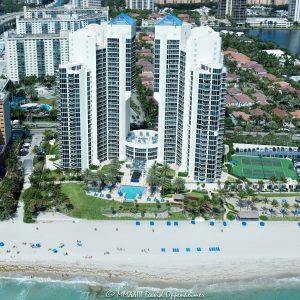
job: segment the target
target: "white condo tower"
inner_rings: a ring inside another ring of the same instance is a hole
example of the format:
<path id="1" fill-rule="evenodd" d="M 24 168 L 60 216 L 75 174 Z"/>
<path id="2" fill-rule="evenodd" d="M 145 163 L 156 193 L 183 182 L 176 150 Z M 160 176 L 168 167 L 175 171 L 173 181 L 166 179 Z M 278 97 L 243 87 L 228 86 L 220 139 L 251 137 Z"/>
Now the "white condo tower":
<path id="1" fill-rule="evenodd" d="M 114 158 L 125 160 L 125 141 L 130 128 L 130 109 L 129 100 L 135 85 L 135 20 L 122 13 L 109 22 L 98 25 L 90 25 L 73 33 L 70 38 L 70 62 L 59 67 L 61 96 L 60 105 L 60 128 L 62 163 L 62 168 L 79 168 L 83 170 L 94 164 Z"/>
<path id="2" fill-rule="evenodd" d="M 191 179 L 203 182 L 213 182 L 220 178 L 222 165 L 225 104 L 225 89 L 226 71 L 223 65 L 223 55 L 221 51 L 221 39 L 218 33 L 208 27 L 198 27 L 192 28 L 190 24 L 184 23 L 170 13 L 157 23 L 155 27 L 154 72 L 154 96 L 159 104 L 158 145 L 158 161 L 179 165 L 182 170 L 187 171 Z"/>

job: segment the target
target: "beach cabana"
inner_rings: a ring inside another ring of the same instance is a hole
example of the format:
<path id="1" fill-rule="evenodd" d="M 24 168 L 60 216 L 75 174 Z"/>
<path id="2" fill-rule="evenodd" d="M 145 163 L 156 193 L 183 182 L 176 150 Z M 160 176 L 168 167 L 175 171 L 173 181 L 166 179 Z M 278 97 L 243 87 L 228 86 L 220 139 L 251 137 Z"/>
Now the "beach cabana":
<path id="1" fill-rule="evenodd" d="M 262 221 L 259 223 L 261 227 L 265 226 L 265 222 Z"/>
<path id="2" fill-rule="evenodd" d="M 171 226 L 171 222 L 169 221 L 167 221 L 166 224 L 167 226 Z"/>
<path id="3" fill-rule="evenodd" d="M 141 226 L 140 221 L 136 221 L 136 226 L 140 226 L 140 224 Z"/>
<path id="4" fill-rule="evenodd" d="M 186 248 L 185 250 L 186 252 L 190 252 L 192 250 L 190 248 Z"/>
<path id="5" fill-rule="evenodd" d="M 118 193 L 119 196 L 122 196 L 123 195 L 122 191 L 119 190 Z"/>
<path id="6" fill-rule="evenodd" d="M 179 225 L 178 221 L 174 221 L 174 226 L 178 226 Z"/>
<path id="7" fill-rule="evenodd" d="M 184 201 L 184 195 L 180 194 L 174 194 L 173 198 L 175 202 L 180 202 Z"/>
<path id="8" fill-rule="evenodd" d="M 195 220 L 191 220 L 191 224 L 194 225 L 196 224 L 196 221 Z"/>
<path id="9" fill-rule="evenodd" d="M 106 197 L 109 199 L 111 199 L 111 194 L 106 194 Z"/>
<path id="10" fill-rule="evenodd" d="M 41 244 L 40 243 L 36 243 L 35 247 L 36 245 L 36 248 L 40 248 L 41 246 Z"/>
<path id="11" fill-rule="evenodd" d="M 54 248 L 55 249 L 52 249 L 53 254 L 54 253 L 57 253 L 58 251 L 58 250 Z"/>
<path id="12" fill-rule="evenodd" d="M 256 211 L 240 211 L 237 216 L 238 221 L 239 220 L 250 221 L 255 221 L 259 220 L 259 213 Z"/>
<path id="13" fill-rule="evenodd" d="M 199 252 L 201 252 L 203 250 L 199 247 L 197 247 L 196 251 Z"/>
<path id="14" fill-rule="evenodd" d="M 103 198 L 106 196 L 104 194 L 100 194 L 100 197 Z"/>
<path id="15" fill-rule="evenodd" d="M 298 222 L 298 226 L 300 227 L 300 222 Z"/>
<path id="16" fill-rule="evenodd" d="M 223 226 L 226 227 L 227 226 L 227 222 L 225 221 L 223 221 Z"/>
<path id="17" fill-rule="evenodd" d="M 214 226 L 215 222 L 214 221 L 210 221 L 209 224 L 212 226 Z"/>
<path id="18" fill-rule="evenodd" d="M 147 197 L 147 202 L 150 202 L 151 200 L 151 198 L 149 197 Z"/>
<path id="19" fill-rule="evenodd" d="M 242 224 L 242 226 L 247 226 L 247 222 L 245 221 L 243 221 Z"/>
<path id="20" fill-rule="evenodd" d="M 155 225 L 154 221 L 150 221 L 150 226 L 154 226 Z"/>
<path id="21" fill-rule="evenodd" d="M 161 252 L 166 252 L 166 249 L 165 248 L 161 248 Z"/>
<path id="22" fill-rule="evenodd" d="M 5 245 L 4 242 L 0 242 L 0 247 L 3 247 Z"/>

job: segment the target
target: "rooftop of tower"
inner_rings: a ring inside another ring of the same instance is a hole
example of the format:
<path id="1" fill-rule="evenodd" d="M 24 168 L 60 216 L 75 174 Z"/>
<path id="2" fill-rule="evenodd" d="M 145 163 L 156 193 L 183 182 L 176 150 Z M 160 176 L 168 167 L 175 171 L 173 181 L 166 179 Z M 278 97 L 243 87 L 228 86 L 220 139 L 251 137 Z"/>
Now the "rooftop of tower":
<path id="1" fill-rule="evenodd" d="M 161 26 L 182 26 L 183 22 L 182 20 L 171 14 L 167 14 L 167 15 L 156 23 L 156 25 Z"/>
<path id="2" fill-rule="evenodd" d="M 120 13 L 119 15 L 112 19 L 109 23 L 111 25 L 134 25 L 136 22 L 137 21 L 126 14 L 124 13 Z"/>

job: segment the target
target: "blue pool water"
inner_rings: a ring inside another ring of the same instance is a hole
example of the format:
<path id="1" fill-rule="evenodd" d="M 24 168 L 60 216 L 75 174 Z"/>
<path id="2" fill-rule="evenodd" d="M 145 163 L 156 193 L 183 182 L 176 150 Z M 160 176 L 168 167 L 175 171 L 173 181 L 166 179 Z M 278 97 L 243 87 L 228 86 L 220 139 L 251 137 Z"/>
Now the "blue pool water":
<path id="1" fill-rule="evenodd" d="M 126 200 L 135 200 L 136 196 L 140 194 L 144 194 L 146 191 L 146 187 L 140 186 L 135 186 L 121 185 L 120 190 L 122 193 L 126 195 Z"/>

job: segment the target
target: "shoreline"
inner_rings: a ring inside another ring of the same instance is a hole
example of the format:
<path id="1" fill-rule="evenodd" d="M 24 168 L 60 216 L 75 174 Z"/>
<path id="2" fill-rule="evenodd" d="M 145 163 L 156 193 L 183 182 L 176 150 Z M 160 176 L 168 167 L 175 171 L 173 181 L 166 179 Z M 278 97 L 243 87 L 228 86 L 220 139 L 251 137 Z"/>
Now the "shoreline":
<path id="1" fill-rule="evenodd" d="M 5 245 L 0 248 L 0 274 L 8 277 L 17 275 L 50 278 L 61 281 L 70 281 L 70 279 L 82 278 L 104 284 L 114 284 L 118 287 L 123 282 L 129 282 L 139 287 L 192 289 L 196 286 L 204 287 L 212 285 L 230 285 L 240 281 L 249 282 L 259 280 L 266 281 L 271 278 L 287 278 L 300 277 L 300 241 L 297 237 L 300 231 L 297 222 L 280 222 L 266 223 L 265 227 L 260 227 L 258 222 L 248 222 L 246 226 L 242 226 L 240 222 L 230 222 L 227 227 L 222 226 L 222 222 L 216 222 L 214 226 L 210 226 L 208 222 L 197 223 L 193 226 L 190 222 L 180 221 L 178 226 L 167 226 L 165 222 L 156 221 L 154 226 L 149 226 L 149 222 L 141 221 L 141 226 L 136 226 L 134 221 L 80 221 L 76 223 L 56 222 L 49 223 L 27 224 L 6 222 L 0 223 L 1 239 Z M 31 247 L 29 243 L 40 243 L 41 247 Z M 210 247 L 220 247 L 220 251 L 209 251 Z M 77 240 L 82 241 L 82 245 L 78 247 Z M 63 249 L 57 246 L 64 242 Z M 57 253 L 52 252 L 53 247 L 57 249 Z M 201 247 L 201 252 L 197 251 L 197 247 Z M 180 251 L 174 252 L 174 247 Z"/>

